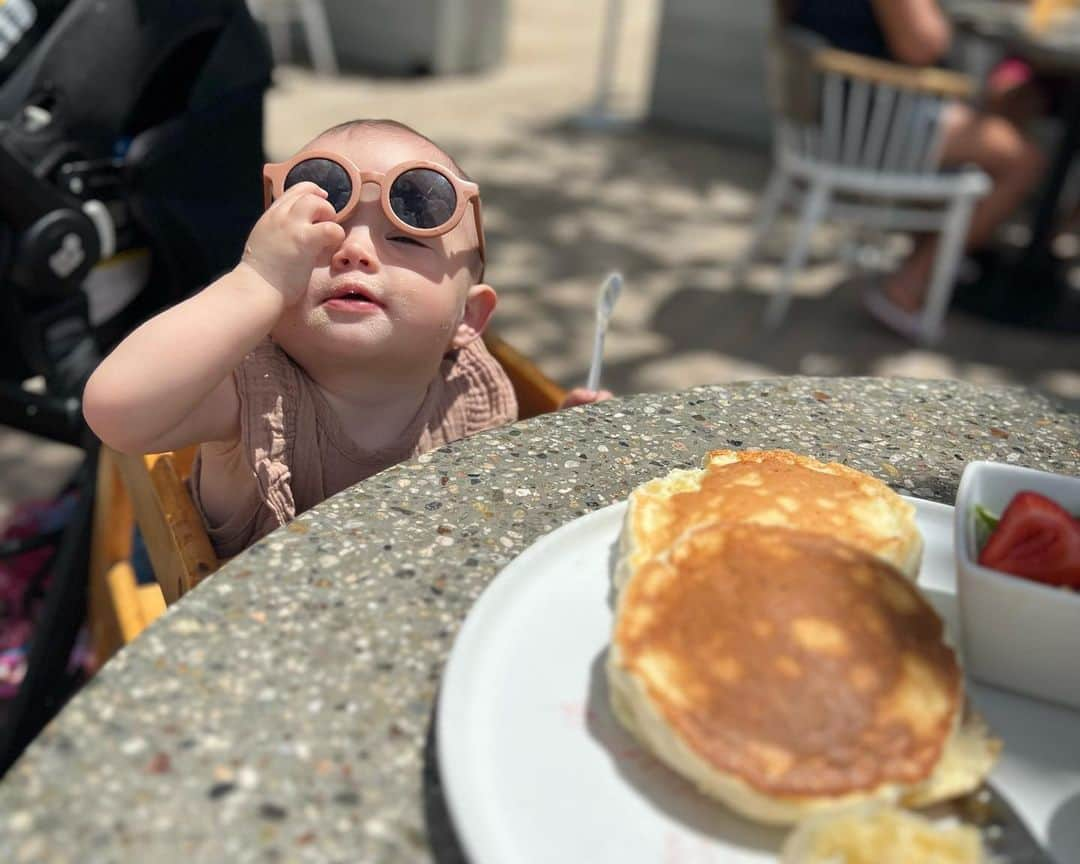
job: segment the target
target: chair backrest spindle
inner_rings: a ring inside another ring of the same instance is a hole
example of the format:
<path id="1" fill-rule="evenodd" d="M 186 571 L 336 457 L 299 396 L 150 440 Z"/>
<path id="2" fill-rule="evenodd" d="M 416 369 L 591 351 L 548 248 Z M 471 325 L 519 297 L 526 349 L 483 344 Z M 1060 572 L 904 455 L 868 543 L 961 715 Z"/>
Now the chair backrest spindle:
<path id="1" fill-rule="evenodd" d="M 893 121 L 881 166 L 881 171 L 890 173 L 902 170 L 912 131 L 911 127 L 915 108 L 916 96 L 910 91 L 904 90 L 899 93 L 895 109 Z"/>
<path id="2" fill-rule="evenodd" d="M 938 112 L 937 100 L 932 96 L 921 94 L 915 97 L 908 147 L 900 170 L 909 173 L 922 173 L 931 139 L 931 134 L 935 126 Z"/>
<path id="3" fill-rule="evenodd" d="M 932 173 L 939 170 L 944 142 L 944 136 L 946 131 L 945 114 L 945 103 L 939 99 L 935 106 L 932 122 L 932 126 L 927 137 L 927 146 L 925 151 L 921 168 L 924 173 Z"/>
<path id="4" fill-rule="evenodd" d="M 824 80 L 823 98 L 824 102 L 822 136 L 822 158 L 835 163 L 840 160 L 844 118 L 844 80 L 839 74 L 827 73 Z"/>
<path id="5" fill-rule="evenodd" d="M 873 106 L 862 153 L 861 164 L 864 169 L 876 170 L 881 167 L 884 151 L 897 97 L 897 91 L 894 87 L 884 84 L 876 84 L 874 88 Z"/>
<path id="6" fill-rule="evenodd" d="M 853 167 L 859 165 L 861 145 L 865 138 L 869 97 L 871 88 L 869 81 L 857 79 L 850 82 L 846 114 L 844 122 L 844 143 L 840 161 L 845 165 Z"/>

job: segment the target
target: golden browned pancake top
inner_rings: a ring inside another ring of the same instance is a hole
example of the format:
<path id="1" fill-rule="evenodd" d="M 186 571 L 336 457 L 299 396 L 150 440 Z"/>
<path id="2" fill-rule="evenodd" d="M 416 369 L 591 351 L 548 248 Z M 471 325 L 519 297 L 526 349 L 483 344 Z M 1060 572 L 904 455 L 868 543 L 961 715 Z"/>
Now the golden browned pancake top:
<path id="1" fill-rule="evenodd" d="M 673 495 L 667 503 L 670 513 L 668 542 L 672 541 L 693 522 L 715 519 L 778 525 L 832 535 L 851 545 L 893 561 L 898 549 L 908 539 L 894 533 L 897 529 L 893 512 L 895 497 L 881 481 L 837 463 L 825 463 L 785 451 L 715 451 L 709 455 L 700 489 Z M 652 538 L 655 549 L 667 545 L 661 538 Z M 738 461 L 723 461 L 737 456 Z"/>
<path id="2" fill-rule="evenodd" d="M 814 534 L 789 529 L 715 521 L 689 530 L 670 551 L 645 563 L 623 591 L 613 640 L 624 670 L 642 682 L 651 701 L 680 740 L 717 771 L 739 777 L 757 790 L 776 796 L 840 795 L 919 781 L 929 776 L 952 730 L 959 705 L 961 678 L 953 652 L 943 642 L 940 618 L 901 573 L 872 556 Z"/>

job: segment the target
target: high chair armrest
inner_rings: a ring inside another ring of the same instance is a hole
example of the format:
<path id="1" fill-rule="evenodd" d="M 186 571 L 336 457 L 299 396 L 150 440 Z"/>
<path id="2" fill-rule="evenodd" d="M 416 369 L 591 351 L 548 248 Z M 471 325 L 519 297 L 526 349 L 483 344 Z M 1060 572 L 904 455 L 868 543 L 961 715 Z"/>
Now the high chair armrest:
<path id="1" fill-rule="evenodd" d="M 566 395 L 566 390 L 547 377 L 529 358 L 519 352 L 490 330 L 485 332 L 483 338 L 486 346 L 492 355 L 501 365 L 512 383 L 518 403 L 520 420 L 559 409 Z"/>
<path id="2" fill-rule="evenodd" d="M 142 456 L 113 452 L 109 455 L 115 462 L 131 500 L 134 512 L 166 604 L 171 604 L 220 566 L 200 516 L 183 481 L 184 467 L 188 454 L 183 451 Z"/>

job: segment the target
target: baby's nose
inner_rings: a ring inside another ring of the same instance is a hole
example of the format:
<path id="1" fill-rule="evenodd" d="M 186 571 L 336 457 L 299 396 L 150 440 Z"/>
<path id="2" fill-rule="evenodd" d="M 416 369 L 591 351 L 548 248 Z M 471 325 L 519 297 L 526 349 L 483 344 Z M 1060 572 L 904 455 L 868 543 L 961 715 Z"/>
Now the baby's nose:
<path id="1" fill-rule="evenodd" d="M 331 261 L 333 268 L 341 270 L 371 267 L 375 259 L 371 245 L 369 233 L 365 230 L 354 228 L 347 233 L 345 240 L 332 256 Z"/>

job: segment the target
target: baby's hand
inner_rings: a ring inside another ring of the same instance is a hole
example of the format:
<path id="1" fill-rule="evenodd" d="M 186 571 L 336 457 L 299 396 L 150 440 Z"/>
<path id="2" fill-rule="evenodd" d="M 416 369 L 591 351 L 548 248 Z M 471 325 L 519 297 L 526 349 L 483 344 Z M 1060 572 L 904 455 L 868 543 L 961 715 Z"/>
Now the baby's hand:
<path id="1" fill-rule="evenodd" d="M 613 398 L 613 394 L 607 390 L 591 390 L 584 388 L 574 388 L 566 394 L 563 401 L 559 407 L 562 409 L 604 401 Z"/>
<path id="2" fill-rule="evenodd" d="M 327 192 L 313 182 L 303 182 L 291 187 L 267 209 L 251 231 L 241 261 L 254 269 L 263 279 L 281 293 L 287 305 L 291 305 L 301 298 L 308 287 L 313 269 L 324 250 L 335 247 L 344 241 L 346 231 L 334 221 L 335 211 L 327 199 Z"/>

